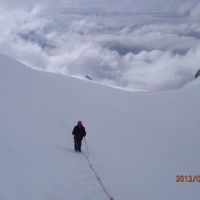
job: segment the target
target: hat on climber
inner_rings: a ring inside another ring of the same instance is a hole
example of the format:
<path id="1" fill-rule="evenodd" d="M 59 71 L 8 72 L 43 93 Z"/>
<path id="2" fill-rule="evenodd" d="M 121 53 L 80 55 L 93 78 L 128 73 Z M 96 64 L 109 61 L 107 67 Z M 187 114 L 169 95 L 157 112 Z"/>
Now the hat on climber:
<path id="1" fill-rule="evenodd" d="M 82 125 L 82 121 L 78 121 L 77 124 L 78 125 Z"/>

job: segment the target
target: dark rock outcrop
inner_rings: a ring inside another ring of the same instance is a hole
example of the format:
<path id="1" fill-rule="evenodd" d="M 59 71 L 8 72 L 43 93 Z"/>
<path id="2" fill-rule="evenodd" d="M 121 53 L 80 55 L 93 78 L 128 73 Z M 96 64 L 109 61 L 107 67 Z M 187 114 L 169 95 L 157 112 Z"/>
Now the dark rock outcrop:
<path id="1" fill-rule="evenodd" d="M 87 75 L 84 77 L 92 81 L 93 79 L 88 75 Z"/>
<path id="2" fill-rule="evenodd" d="M 200 68 L 195 75 L 195 80 L 199 75 L 200 77 Z"/>

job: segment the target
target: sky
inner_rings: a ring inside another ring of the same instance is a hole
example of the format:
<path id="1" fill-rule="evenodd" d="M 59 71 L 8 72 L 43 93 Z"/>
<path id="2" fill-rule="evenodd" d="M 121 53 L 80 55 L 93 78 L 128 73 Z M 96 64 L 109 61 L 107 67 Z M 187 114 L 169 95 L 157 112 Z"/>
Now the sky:
<path id="1" fill-rule="evenodd" d="M 79 0 L 68 1 L 62 0 L 57 1 L 53 0 L 45 0 L 41 2 L 36 0 L 32 0 L 28 1 L 22 0 L 15 2 L 8 0 L 0 0 L 0 21 L 1 25 L 0 38 L 0 52 L 10 56 L 20 61 L 33 68 L 72 76 L 81 77 L 90 76 L 93 80 L 104 84 L 128 88 L 164 90 L 172 89 L 181 87 L 193 79 L 196 72 L 200 67 L 200 25 L 199 21 L 200 13 L 200 3 L 196 0 L 189 1 L 181 0 L 170 1 L 162 0 L 154 0 L 148 1 L 140 0 L 126 0 L 122 1 L 116 0 L 85 0 L 84 2 Z"/>

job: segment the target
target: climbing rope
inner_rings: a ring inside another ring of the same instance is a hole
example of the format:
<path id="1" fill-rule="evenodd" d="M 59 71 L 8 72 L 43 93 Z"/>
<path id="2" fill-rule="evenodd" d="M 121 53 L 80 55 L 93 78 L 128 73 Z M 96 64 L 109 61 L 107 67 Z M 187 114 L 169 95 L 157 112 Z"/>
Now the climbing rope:
<path id="1" fill-rule="evenodd" d="M 95 175 L 98 181 L 106 195 L 108 196 L 109 200 L 114 200 L 112 196 L 111 198 L 111 196 L 106 189 L 103 184 L 99 176 L 98 176 L 91 163 L 88 156 L 83 152 L 82 153 L 88 162 L 91 169 Z"/>
<path id="2" fill-rule="evenodd" d="M 84 136 L 85 146 L 86 144 L 88 155 L 89 153 L 89 151 L 87 143 L 85 138 Z"/>

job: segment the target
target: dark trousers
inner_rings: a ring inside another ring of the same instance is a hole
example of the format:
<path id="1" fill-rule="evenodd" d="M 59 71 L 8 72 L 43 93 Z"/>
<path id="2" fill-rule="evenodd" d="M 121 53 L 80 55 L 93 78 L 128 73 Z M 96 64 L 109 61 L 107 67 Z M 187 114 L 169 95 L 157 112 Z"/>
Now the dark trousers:
<path id="1" fill-rule="evenodd" d="M 82 138 L 77 138 L 75 135 L 74 138 L 74 143 L 75 151 L 77 151 L 81 152 L 81 146 Z"/>

